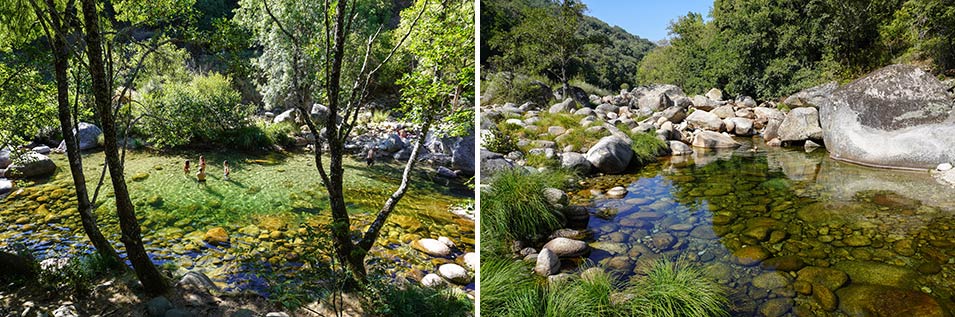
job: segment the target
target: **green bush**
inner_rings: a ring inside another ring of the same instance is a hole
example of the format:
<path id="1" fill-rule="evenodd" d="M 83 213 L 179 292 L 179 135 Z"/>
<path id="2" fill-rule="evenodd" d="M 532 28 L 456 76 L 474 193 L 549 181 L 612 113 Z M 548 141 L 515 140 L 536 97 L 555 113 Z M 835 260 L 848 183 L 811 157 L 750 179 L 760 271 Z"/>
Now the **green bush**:
<path id="1" fill-rule="evenodd" d="M 279 145 L 286 148 L 295 146 L 295 140 L 291 135 L 296 132 L 298 128 L 288 121 L 275 124 L 271 124 L 264 121 L 259 121 L 255 124 L 261 129 L 264 130 L 267 137 L 270 143 Z"/>
<path id="2" fill-rule="evenodd" d="M 609 134 L 605 131 L 589 131 L 584 128 L 581 127 L 567 131 L 565 135 L 556 140 L 558 147 L 562 148 L 570 145 L 574 147 L 577 152 L 585 148 L 589 148 L 595 144 L 602 138 Z"/>
<path id="3" fill-rule="evenodd" d="M 636 281 L 628 290 L 636 297 L 626 303 L 632 315 L 641 316 L 728 316 L 726 309 L 728 302 L 724 291 L 718 284 L 708 277 L 702 269 L 692 266 L 685 260 L 680 260 L 673 262 L 663 259 L 655 262 L 647 269 L 645 277 Z"/>
<path id="4" fill-rule="evenodd" d="M 570 79 L 569 83 L 571 86 L 575 86 L 580 88 L 584 90 L 588 95 L 607 96 L 613 94 L 609 91 L 589 83 L 581 79 L 575 79 Z"/>
<path id="5" fill-rule="evenodd" d="M 42 288 L 50 292 L 55 292 L 64 291 L 82 297 L 88 295 L 93 289 L 95 280 L 105 275 L 109 271 L 110 259 L 104 258 L 96 252 L 90 254 L 73 257 L 62 267 L 58 269 L 39 270 L 38 283 Z"/>
<path id="6" fill-rule="evenodd" d="M 485 137 L 482 146 L 492 152 L 506 154 L 518 150 L 516 139 L 509 132 L 510 130 L 498 128 L 499 129 L 492 129 L 491 134 Z"/>
<path id="7" fill-rule="evenodd" d="M 549 88 L 553 85 L 543 78 L 532 78 L 522 74 L 502 73 L 494 73 L 488 75 L 486 80 L 482 82 L 482 95 L 491 97 L 484 103 L 493 104 L 501 104 L 509 102 L 520 104 L 529 101 L 542 105 L 549 105 L 553 100 L 553 91 Z"/>
<path id="8" fill-rule="evenodd" d="M 490 240 L 507 240 L 530 239 L 549 233 L 560 226 L 563 220 L 560 211 L 550 209 L 543 195 L 543 189 L 549 187 L 563 188 L 570 175 L 568 171 L 556 170 L 530 174 L 518 169 L 499 172 L 494 176 L 489 185 L 482 193 L 482 235 Z"/>
<path id="9" fill-rule="evenodd" d="M 149 141 L 159 148 L 168 148 L 193 143 L 211 143 L 231 145 L 249 145 L 266 140 L 260 129 L 254 129 L 248 119 L 254 108 L 250 105 L 239 105 L 240 94 L 232 88 L 228 77 L 213 73 L 207 76 L 203 75 L 194 76 L 189 82 L 168 82 L 155 89 L 144 94 L 144 98 L 147 109 L 143 121 L 142 131 L 149 136 Z M 231 140 L 238 137 L 241 140 Z"/>

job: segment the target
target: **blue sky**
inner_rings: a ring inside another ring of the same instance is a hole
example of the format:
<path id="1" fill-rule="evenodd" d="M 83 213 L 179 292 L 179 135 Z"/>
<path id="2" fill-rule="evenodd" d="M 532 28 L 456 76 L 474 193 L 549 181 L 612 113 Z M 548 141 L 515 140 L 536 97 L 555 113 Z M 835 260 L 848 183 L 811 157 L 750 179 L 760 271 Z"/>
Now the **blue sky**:
<path id="1" fill-rule="evenodd" d="M 631 33 L 655 42 L 667 37 L 667 28 L 670 22 L 690 12 L 697 12 L 703 14 L 706 19 L 713 4 L 713 0 L 665 0 L 661 1 L 645 0 L 620 1 L 606 0 L 583 0 L 588 8 L 587 15 L 593 16 L 610 24 L 619 26 Z"/>

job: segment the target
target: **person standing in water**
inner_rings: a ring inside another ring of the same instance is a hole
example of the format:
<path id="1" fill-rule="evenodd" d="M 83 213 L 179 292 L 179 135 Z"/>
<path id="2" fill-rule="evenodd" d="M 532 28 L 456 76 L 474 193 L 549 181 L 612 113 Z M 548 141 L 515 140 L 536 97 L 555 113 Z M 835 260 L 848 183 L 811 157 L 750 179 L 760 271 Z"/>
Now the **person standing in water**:
<path id="1" fill-rule="evenodd" d="M 374 147 L 370 147 L 366 155 L 366 165 L 370 167 L 373 166 L 375 159 L 376 152 L 376 148 Z"/>
<path id="2" fill-rule="evenodd" d="M 198 182 L 203 183 L 205 183 L 206 179 L 206 164 L 204 156 L 200 156 L 199 166 L 196 175 Z"/>
<path id="3" fill-rule="evenodd" d="M 229 161 L 225 160 L 223 162 L 223 175 L 225 180 L 229 180 L 230 170 L 229 165 L 228 167 L 228 162 Z"/>

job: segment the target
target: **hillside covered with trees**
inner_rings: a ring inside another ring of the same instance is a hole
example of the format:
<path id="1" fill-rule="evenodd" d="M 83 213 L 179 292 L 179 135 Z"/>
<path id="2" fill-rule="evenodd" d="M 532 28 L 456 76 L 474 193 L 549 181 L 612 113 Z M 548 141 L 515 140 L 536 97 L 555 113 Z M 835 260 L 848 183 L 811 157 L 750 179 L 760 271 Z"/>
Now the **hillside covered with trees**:
<path id="1" fill-rule="evenodd" d="M 482 0 L 480 49 L 482 68 L 494 91 L 500 85 L 518 89 L 501 89 L 497 97 L 519 96 L 532 94 L 528 80 L 538 80 L 550 86 L 571 84 L 592 90 L 616 90 L 621 87 L 629 87 L 637 81 L 636 75 L 639 62 L 654 45 L 650 41 L 631 34 L 619 27 L 610 25 L 596 18 L 587 16 L 585 3 L 578 1 L 556 1 L 526 0 L 516 1 Z M 515 78 L 507 79 L 510 74 L 518 74 Z"/>
<path id="2" fill-rule="evenodd" d="M 715 0 L 709 21 L 699 13 L 690 13 L 671 23 L 669 44 L 656 48 L 641 62 L 638 76 L 640 84 L 663 83 L 676 84 L 691 94 L 701 94 L 714 87 L 721 88 L 730 95 L 748 95 L 763 99 L 777 98 L 828 81 L 848 81 L 888 64 L 903 63 L 916 64 L 936 74 L 952 76 L 955 72 L 955 0 L 888 0 L 866 1 L 816 0 L 779 0 L 767 1 Z"/>

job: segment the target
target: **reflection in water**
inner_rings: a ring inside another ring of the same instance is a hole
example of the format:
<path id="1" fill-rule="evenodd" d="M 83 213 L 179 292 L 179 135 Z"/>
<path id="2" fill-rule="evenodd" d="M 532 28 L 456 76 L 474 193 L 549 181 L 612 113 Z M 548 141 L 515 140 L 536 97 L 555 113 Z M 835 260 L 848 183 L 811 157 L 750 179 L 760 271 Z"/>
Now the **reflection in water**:
<path id="1" fill-rule="evenodd" d="M 614 200 L 585 189 L 573 195 L 577 203 L 593 205 L 595 213 L 588 226 L 595 234 L 590 259 L 629 278 L 639 273 L 644 264 L 661 257 L 673 259 L 682 257 L 706 267 L 713 276 L 730 289 L 733 315 L 771 314 L 791 312 L 797 315 L 836 315 L 878 311 L 889 314 L 929 315 L 952 311 L 955 284 L 950 277 L 955 271 L 955 202 L 953 189 L 939 185 L 926 173 L 877 170 L 829 160 L 824 150 L 805 151 L 770 148 L 758 141 L 756 152 L 749 143 L 734 151 L 702 153 L 649 166 L 633 175 L 602 176 L 585 181 L 593 189 L 604 190 L 616 186 L 626 186 L 628 195 Z"/>

